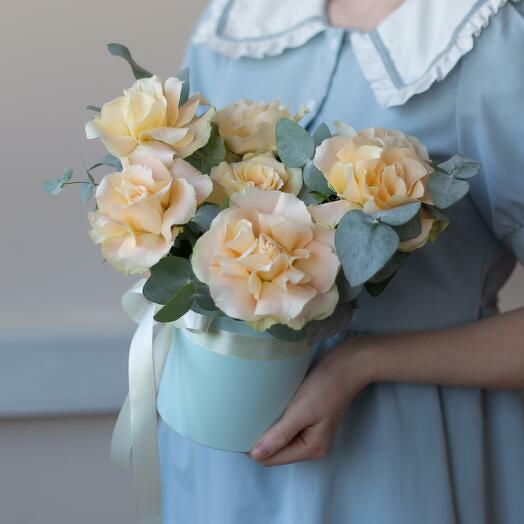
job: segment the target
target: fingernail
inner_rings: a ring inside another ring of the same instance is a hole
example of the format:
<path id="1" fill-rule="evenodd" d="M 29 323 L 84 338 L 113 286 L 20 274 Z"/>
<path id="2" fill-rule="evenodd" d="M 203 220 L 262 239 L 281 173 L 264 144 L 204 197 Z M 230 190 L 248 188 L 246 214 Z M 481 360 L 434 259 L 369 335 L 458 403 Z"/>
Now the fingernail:
<path id="1" fill-rule="evenodd" d="M 268 453 L 268 451 L 263 442 L 258 442 L 253 449 L 252 448 L 251 454 L 254 458 L 259 459 L 264 458 Z"/>

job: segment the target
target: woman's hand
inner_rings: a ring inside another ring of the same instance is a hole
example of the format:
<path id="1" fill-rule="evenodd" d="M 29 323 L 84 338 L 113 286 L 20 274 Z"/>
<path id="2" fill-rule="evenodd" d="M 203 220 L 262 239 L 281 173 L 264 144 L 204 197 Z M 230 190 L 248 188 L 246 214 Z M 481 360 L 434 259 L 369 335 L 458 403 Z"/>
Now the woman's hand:
<path id="1" fill-rule="evenodd" d="M 322 458 L 329 448 L 333 436 L 342 418 L 355 395 L 368 383 L 363 367 L 359 364 L 357 344 L 352 342 L 329 351 L 313 368 L 300 388 L 281 419 L 260 439 L 251 452 L 251 457 L 266 467 Z"/>

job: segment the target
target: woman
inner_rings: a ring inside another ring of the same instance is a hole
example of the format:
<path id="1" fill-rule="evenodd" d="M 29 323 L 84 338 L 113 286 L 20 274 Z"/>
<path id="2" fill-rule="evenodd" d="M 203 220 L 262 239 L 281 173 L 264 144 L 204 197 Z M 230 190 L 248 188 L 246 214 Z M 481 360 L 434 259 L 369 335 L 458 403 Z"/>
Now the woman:
<path id="1" fill-rule="evenodd" d="M 294 109 L 305 102 L 310 110 L 303 123 L 313 130 L 321 123 L 340 119 L 359 129 L 371 126 L 396 128 L 421 138 L 434 158 L 450 156 L 455 150 L 483 162 L 482 172 L 473 182 L 470 197 L 450 209 L 451 226 L 438 243 L 414 254 L 378 300 L 363 296 L 350 329 L 318 346 L 316 363 L 282 419 L 260 441 L 249 456 L 208 449 L 181 438 L 164 425 L 160 435 L 166 522 L 185 524 L 412 524 L 514 524 L 524 522 L 524 402 L 524 309 L 497 316 L 496 294 L 511 272 L 517 259 L 524 260 L 524 110 L 521 97 L 524 87 L 524 7 L 501 0 L 331 0 L 214 0 L 195 30 L 186 60 L 192 72 L 193 88 L 206 94 L 221 107 L 241 97 L 264 100 L 280 97 Z"/>

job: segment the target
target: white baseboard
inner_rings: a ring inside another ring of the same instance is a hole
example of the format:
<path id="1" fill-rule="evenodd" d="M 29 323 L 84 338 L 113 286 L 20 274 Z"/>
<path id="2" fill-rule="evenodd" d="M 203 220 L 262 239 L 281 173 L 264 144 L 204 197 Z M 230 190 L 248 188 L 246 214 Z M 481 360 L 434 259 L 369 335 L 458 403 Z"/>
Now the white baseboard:
<path id="1" fill-rule="evenodd" d="M 93 335 L 83 336 L 75 335 L 47 336 L 26 335 L 22 334 L 15 337 L 0 337 L 0 418 L 55 416 L 107 413 L 113 413 L 118 410 L 125 397 L 128 385 L 127 370 L 127 362 L 130 338 L 112 335 Z"/>

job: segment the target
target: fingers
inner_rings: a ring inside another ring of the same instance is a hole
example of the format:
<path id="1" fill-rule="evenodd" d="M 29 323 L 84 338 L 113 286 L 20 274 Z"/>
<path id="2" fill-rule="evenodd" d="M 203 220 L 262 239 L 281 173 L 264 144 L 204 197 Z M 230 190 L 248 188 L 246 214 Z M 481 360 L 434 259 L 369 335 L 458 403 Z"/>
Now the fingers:
<path id="1" fill-rule="evenodd" d="M 266 459 L 259 461 L 261 465 L 268 467 L 288 464 L 301 461 L 318 460 L 324 457 L 328 450 L 329 446 L 330 438 L 325 432 L 320 425 L 315 425 L 307 428 L 296 436 L 286 447 Z"/>
<path id="2" fill-rule="evenodd" d="M 300 396 L 297 396 L 295 401 L 292 402 L 288 407 L 282 418 L 264 434 L 251 451 L 251 456 L 256 460 L 264 460 L 270 457 L 284 448 L 303 430 L 314 422 L 311 415 L 308 411 L 307 404 L 300 401 Z"/>

